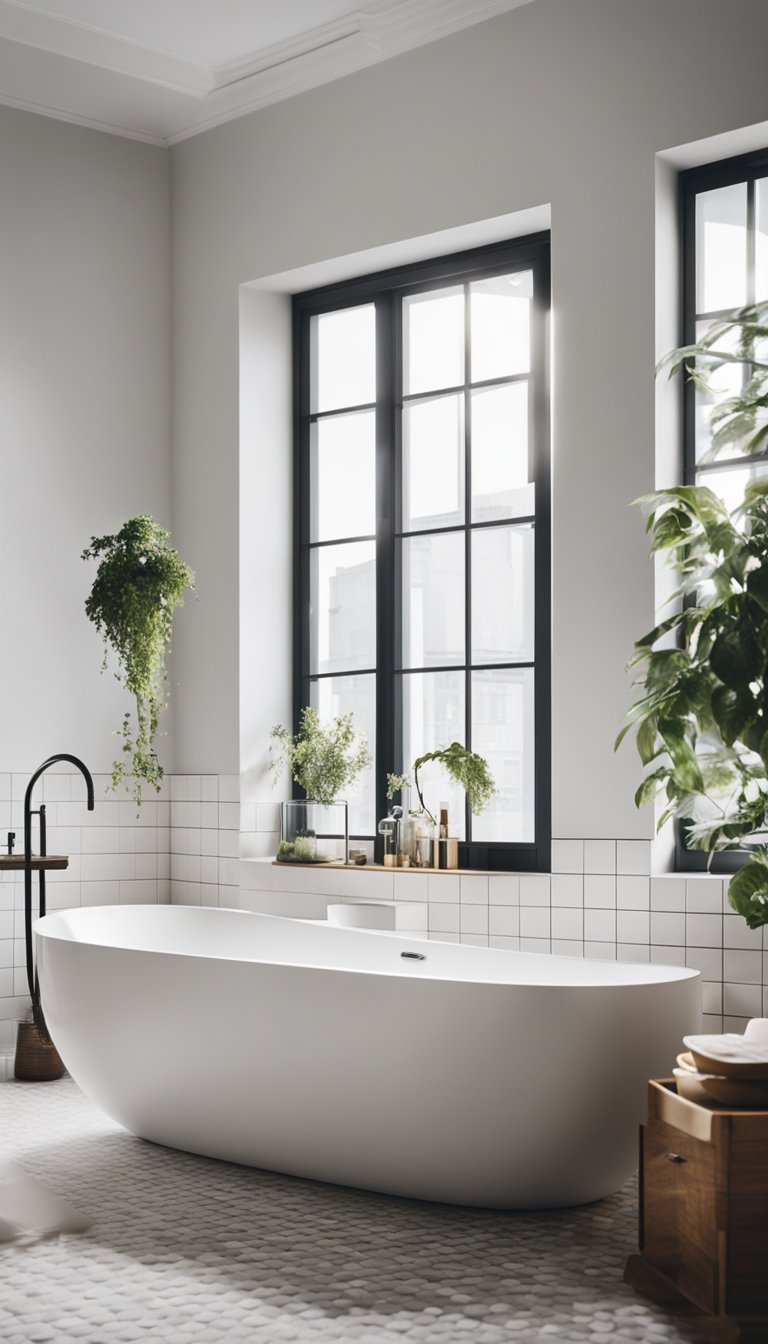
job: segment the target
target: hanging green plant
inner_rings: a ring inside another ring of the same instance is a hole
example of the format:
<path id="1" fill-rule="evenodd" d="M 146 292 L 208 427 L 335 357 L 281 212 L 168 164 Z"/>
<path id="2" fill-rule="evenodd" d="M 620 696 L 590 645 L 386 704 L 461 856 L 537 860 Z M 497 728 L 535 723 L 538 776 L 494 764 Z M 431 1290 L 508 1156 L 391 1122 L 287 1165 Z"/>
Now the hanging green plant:
<path id="1" fill-rule="evenodd" d="M 136 728 L 127 710 L 121 729 L 123 758 L 113 764 L 111 786 L 115 791 L 122 783 L 140 806 L 143 783 L 159 790 L 164 773 L 154 747 L 161 714 L 167 705 L 169 690 L 165 661 L 170 649 L 174 611 L 183 604 L 186 589 L 194 590 L 194 574 L 170 544 L 170 534 L 146 514 L 128 520 L 116 534 L 92 539 L 90 545 L 82 552 L 82 559 L 99 561 L 97 573 L 84 609 L 105 642 L 103 670 L 107 667 L 110 647 L 118 659 L 116 677 L 135 700 Z"/>

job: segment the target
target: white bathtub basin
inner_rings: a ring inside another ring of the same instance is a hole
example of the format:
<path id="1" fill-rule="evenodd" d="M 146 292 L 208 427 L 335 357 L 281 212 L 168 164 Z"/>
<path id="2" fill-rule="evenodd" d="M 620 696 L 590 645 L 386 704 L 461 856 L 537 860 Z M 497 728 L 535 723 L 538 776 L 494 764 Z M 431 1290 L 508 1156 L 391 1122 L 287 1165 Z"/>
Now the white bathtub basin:
<path id="1" fill-rule="evenodd" d="M 83 908 L 49 915 L 34 925 L 43 1005 L 53 1037 L 70 1072 L 86 1094 L 132 1133 L 161 1144 L 299 1176 L 430 1200 L 497 1207 L 530 1208 L 579 1204 L 617 1190 L 637 1166 L 637 1126 L 644 1114 L 647 1078 L 669 1073 L 684 1034 L 700 1029 L 699 973 L 675 967 L 620 964 L 480 949 L 328 927 L 244 912 L 177 906 Z"/>

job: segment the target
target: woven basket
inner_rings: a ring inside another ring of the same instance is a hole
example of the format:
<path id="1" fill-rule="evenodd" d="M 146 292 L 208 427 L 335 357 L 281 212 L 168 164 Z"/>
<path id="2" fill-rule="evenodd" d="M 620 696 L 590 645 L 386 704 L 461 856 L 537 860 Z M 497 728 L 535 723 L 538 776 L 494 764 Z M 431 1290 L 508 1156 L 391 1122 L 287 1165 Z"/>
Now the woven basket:
<path id="1" fill-rule="evenodd" d="M 42 1035 L 35 1023 L 19 1023 L 15 1058 L 14 1075 L 16 1079 L 26 1081 L 49 1081 L 61 1078 L 65 1072 L 65 1067 L 51 1039 Z"/>

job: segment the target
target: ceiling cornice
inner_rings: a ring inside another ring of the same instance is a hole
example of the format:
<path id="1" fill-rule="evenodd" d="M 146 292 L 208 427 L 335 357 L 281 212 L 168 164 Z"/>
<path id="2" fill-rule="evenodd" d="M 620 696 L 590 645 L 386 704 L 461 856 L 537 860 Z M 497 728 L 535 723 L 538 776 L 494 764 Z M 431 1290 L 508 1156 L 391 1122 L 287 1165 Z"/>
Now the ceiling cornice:
<path id="1" fill-rule="evenodd" d="M 4 92 L 0 81 L 0 102 L 147 142 L 169 146 L 211 128 L 515 8 L 529 4 L 533 0 L 401 0 L 391 7 L 356 10 L 339 20 L 306 31 L 298 37 L 217 67 L 137 43 L 15 0 L 0 0 L 0 46 L 13 43 L 137 81 L 138 85 L 184 96 L 173 100 L 173 108 L 157 115 L 159 124 L 148 131 L 98 116 L 86 116 L 56 99 L 49 83 L 41 100 Z"/>
<path id="2" fill-rule="evenodd" d="M 16 0 L 0 0 L 0 38 L 91 65 L 194 96 L 204 97 L 213 86 L 211 69 L 203 63 L 141 45 L 88 25 L 54 15 Z"/>

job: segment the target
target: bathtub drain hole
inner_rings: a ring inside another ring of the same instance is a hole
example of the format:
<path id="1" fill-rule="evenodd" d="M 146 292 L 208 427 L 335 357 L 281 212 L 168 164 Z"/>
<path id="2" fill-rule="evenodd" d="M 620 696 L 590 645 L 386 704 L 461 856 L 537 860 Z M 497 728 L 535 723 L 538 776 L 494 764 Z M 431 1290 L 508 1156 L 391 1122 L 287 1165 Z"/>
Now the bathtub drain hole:
<path id="1" fill-rule="evenodd" d="M 400 954 L 403 959 L 426 960 L 425 954 L 409 951 L 404 951 Z"/>

